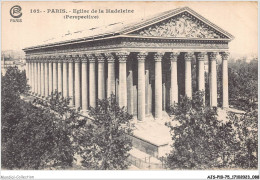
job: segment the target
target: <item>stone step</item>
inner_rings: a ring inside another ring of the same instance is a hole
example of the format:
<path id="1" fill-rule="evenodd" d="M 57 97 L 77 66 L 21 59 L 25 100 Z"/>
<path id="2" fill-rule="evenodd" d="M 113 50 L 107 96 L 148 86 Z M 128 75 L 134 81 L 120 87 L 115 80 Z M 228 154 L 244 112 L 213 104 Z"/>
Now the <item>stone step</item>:
<path id="1" fill-rule="evenodd" d="M 166 155 L 166 153 L 169 153 L 171 149 L 170 145 L 172 140 L 171 139 L 170 130 L 169 128 L 165 126 L 165 122 L 171 121 L 169 116 L 165 111 L 163 114 L 163 118 L 160 120 L 156 120 L 152 117 L 148 118 L 147 116 L 145 120 L 146 121 L 141 122 L 137 120 L 133 119 L 134 126 L 133 135 L 129 137 L 132 139 L 133 147 L 156 158 L 162 157 Z"/>
<path id="2" fill-rule="evenodd" d="M 156 170 L 161 170 L 165 169 L 165 163 L 160 160 L 152 156 L 137 149 L 133 147 L 133 148 L 130 152 L 130 157 L 129 155 L 128 161 L 132 163 L 131 164 L 135 166 L 141 170 L 153 170 L 158 169 Z"/>

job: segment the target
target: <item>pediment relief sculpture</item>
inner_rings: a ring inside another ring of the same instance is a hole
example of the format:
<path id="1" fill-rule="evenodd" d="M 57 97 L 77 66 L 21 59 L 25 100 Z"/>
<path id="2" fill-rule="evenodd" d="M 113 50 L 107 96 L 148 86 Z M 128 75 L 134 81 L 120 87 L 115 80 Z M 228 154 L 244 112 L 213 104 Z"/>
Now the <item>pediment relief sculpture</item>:
<path id="1" fill-rule="evenodd" d="M 152 26 L 141 29 L 130 34 L 137 34 L 143 36 L 148 36 L 167 37 L 188 38 L 209 38 L 213 39 L 226 38 L 225 36 L 211 28 L 199 20 L 188 16 L 188 15 L 184 14 L 183 15 L 169 19 L 165 21 L 155 24 Z"/>

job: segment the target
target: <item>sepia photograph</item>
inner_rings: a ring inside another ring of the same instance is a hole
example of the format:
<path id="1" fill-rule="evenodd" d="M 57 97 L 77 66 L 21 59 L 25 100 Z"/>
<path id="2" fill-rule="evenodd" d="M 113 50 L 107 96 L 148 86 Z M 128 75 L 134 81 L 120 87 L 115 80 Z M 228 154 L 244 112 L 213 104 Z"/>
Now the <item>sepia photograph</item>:
<path id="1" fill-rule="evenodd" d="M 142 1 L 134 2 L 106 1 L 102 2 L 84 1 L 1 1 L 1 163 L 2 179 L 36 179 L 52 177 L 51 173 L 55 174 L 55 178 L 67 179 L 66 173 L 71 172 L 93 173 L 118 172 L 135 173 L 139 172 L 150 173 L 159 173 L 155 177 L 167 178 L 163 174 L 170 173 L 167 177 L 175 178 L 180 177 L 188 179 L 196 178 L 209 179 L 259 179 L 258 144 L 258 1 L 214 1 L 210 2 L 196 1 Z M 83 177 L 78 174 L 76 179 L 87 179 L 92 177 Z M 119 178 L 133 178 L 125 174 Z M 105 175 L 103 179 L 117 177 Z M 38 170 L 42 171 L 41 175 L 37 175 Z M 152 178 L 151 174 L 143 178 Z M 49 176 L 42 176 L 45 171 Z M 187 169 L 192 174 L 186 174 Z M 199 175 L 200 170 L 205 173 Z"/>

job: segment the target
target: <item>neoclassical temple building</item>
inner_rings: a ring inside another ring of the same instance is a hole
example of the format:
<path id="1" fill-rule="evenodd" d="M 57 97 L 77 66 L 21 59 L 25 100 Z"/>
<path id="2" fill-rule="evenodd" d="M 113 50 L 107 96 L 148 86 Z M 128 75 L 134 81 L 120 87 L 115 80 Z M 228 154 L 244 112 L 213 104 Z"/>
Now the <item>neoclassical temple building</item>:
<path id="1" fill-rule="evenodd" d="M 156 119 L 160 119 L 163 112 L 170 106 L 177 102 L 181 95 L 186 95 L 192 99 L 192 83 L 196 81 L 196 90 L 205 90 L 207 84 L 209 91 L 209 99 L 205 98 L 211 106 L 218 106 L 217 95 L 217 68 L 216 63 L 217 55 L 220 54 L 222 59 L 222 101 L 221 105 L 224 107 L 229 107 L 228 98 L 228 44 L 233 38 L 233 36 L 197 13 L 187 7 L 183 7 L 165 12 L 133 24 L 116 23 L 100 28 L 94 28 L 84 31 L 79 31 L 63 37 L 64 39 L 53 41 L 46 44 L 25 48 L 27 67 L 27 74 L 31 88 L 31 92 L 35 95 L 41 97 L 47 97 L 55 90 L 61 92 L 64 97 L 71 97 L 71 105 L 77 108 L 81 107 L 86 113 L 90 106 L 95 107 L 98 99 L 108 98 L 111 94 L 115 94 L 119 104 L 122 107 L 126 107 L 128 112 L 136 116 L 138 120 L 144 121 L 147 116 L 152 116 Z M 207 61 L 209 69 L 208 78 L 208 83 L 205 82 L 205 64 Z M 192 77 L 192 61 L 196 61 L 196 77 Z"/>

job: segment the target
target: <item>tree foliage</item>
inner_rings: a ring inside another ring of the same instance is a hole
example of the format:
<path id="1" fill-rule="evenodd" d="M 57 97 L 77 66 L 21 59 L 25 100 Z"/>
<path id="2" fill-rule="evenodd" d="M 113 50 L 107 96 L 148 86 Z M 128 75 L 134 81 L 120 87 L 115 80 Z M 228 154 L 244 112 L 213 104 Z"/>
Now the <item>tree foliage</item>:
<path id="1" fill-rule="evenodd" d="M 229 156 L 239 148 L 239 144 L 235 137 L 231 122 L 222 122 L 217 119 L 217 110 L 204 106 L 203 101 L 203 92 L 196 92 L 193 96 L 192 100 L 186 97 L 182 97 L 179 103 L 173 107 L 171 112 L 174 116 L 174 122 L 170 122 L 166 124 L 170 129 L 173 141 L 171 153 L 167 155 L 167 164 L 170 169 L 206 169 L 226 167 L 228 166 L 227 156 Z M 174 124 L 176 120 L 178 124 Z"/>
<path id="2" fill-rule="evenodd" d="M 11 169 L 15 168 L 30 169 L 40 169 L 52 167 L 57 168 L 62 168 L 72 165 L 74 153 L 71 135 L 72 131 L 72 127 L 74 127 L 74 123 L 78 118 L 74 115 L 77 113 L 70 112 L 74 110 L 66 109 L 69 111 L 63 110 L 67 108 L 61 102 L 59 109 L 64 108 L 62 111 L 53 111 L 52 106 L 47 102 L 43 103 L 43 101 L 38 100 L 33 103 L 19 100 L 19 108 L 17 111 L 21 112 L 16 124 L 15 124 L 13 133 L 6 137 L 7 141 L 3 142 L 2 151 L 2 165 L 6 168 Z M 10 119 L 1 119 L 4 121 L 8 121 Z M 54 94 L 53 97 L 58 96 Z M 55 107 L 59 104 L 58 102 Z"/>
<path id="3" fill-rule="evenodd" d="M 92 120 L 86 118 L 80 115 L 79 111 L 69 107 L 69 99 L 64 99 L 60 93 L 55 92 L 46 99 L 36 99 L 32 102 L 24 100 L 20 98 L 21 94 L 27 92 L 28 88 L 26 80 L 25 73 L 18 70 L 18 68 L 9 68 L 4 76 L 2 76 L 2 97 L 1 101 L 2 107 L 1 111 L 2 121 L 1 127 L 2 133 L 1 146 L 2 159 L 1 163 L 3 168 L 10 169 L 50 169 L 48 168 L 62 169 L 73 166 L 75 154 L 80 154 L 83 158 L 82 165 L 88 169 L 123 169 L 127 168 L 128 164 L 126 160 L 128 156 L 128 152 L 131 148 L 131 143 L 126 134 L 132 134 L 129 125 L 130 115 L 126 113 L 124 109 L 118 107 L 115 98 L 99 101 L 99 105 L 96 109 L 91 109 L 90 113 Z"/>
<path id="4" fill-rule="evenodd" d="M 243 110 L 247 110 L 251 108 L 255 109 L 256 107 L 257 109 L 258 89 L 258 64 L 257 60 L 253 60 L 247 63 L 245 58 L 244 60 L 229 61 L 229 67 L 228 71 L 229 81 L 229 97 L 230 105 L 232 105 L 236 108 L 242 109 Z M 218 75 L 218 91 L 221 97 L 222 93 L 222 72 L 221 74 L 222 68 L 219 68 Z"/>
<path id="5" fill-rule="evenodd" d="M 90 115 L 94 120 L 86 124 L 80 128 L 75 137 L 78 138 L 79 149 L 79 153 L 82 158 L 82 165 L 88 169 L 111 170 L 126 169 L 130 163 L 126 162 L 129 155 L 129 151 L 132 147 L 131 141 L 128 136 L 132 133 L 129 120 L 133 117 L 127 113 L 124 108 L 119 107 L 114 96 L 109 99 L 101 100 L 98 101 L 98 106 L 95 108 L 91 108 Z"/>
<path id="6" fill-rule="evenodd" d="M 230 119 L 234 124 L 235 129 L 237 137 L 240 143 L 240 147 L 238 151 L 234 154 L 234 164 L 238 167 L 240 167 L 246 169 L 257 168 L 258 162 L 258 113 L 256 109 L 255 110 L 249 111 L 244 114 L 239 116 L 233 113 L 230 113 L 229 117 Z"/>

